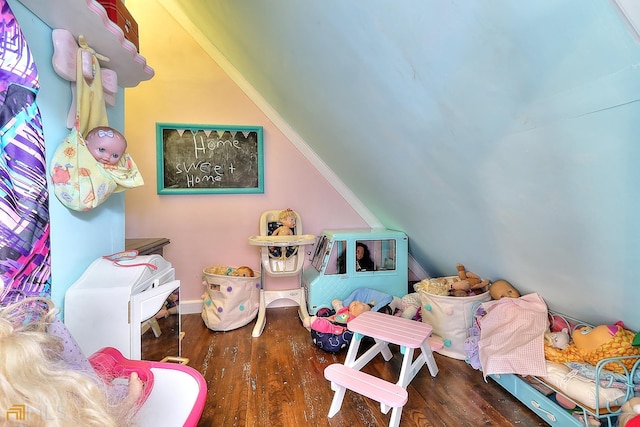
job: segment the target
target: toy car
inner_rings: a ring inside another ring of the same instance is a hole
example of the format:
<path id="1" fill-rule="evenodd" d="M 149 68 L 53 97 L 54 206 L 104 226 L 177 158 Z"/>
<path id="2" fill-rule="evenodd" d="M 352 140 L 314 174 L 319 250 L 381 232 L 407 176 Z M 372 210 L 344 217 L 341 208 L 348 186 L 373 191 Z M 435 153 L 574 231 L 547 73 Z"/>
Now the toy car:
<path id="1" fill-rule="evenodd" d="M 302 280 L 310 315 L 315 315 L 320 308 L 331 308 L 331 300 L 336 299 L 343 300 L 356 289 L 363 287 L 374 289 L 396 296 L 401 297 L 408 293 L 408 238 L 404 232 L 385 229 L 345 229 L 341 230 L 325 230 L 318 238 L 312 254 L 311 265 L 304 270 Z M 369 259 L 359 258 L 369 252 Z"/>

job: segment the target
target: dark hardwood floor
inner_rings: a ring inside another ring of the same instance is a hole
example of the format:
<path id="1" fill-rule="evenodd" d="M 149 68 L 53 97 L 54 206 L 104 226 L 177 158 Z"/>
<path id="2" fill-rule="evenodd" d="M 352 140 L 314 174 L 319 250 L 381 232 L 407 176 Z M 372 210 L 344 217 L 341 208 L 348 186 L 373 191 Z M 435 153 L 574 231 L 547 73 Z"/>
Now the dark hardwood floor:
<path id="1" fill-rule="evenodd" d="M 189 365 L 203 373 L 208 385 L 207 402 L 198 427 L 252 427 L 327 426 L 332 427 L 387 426 L 391 414 L 382 414 L 378 403 L 348 390 L 341 409 L 332 419 L 326 417 L 333 395 L 329 383 L 323 376 L 323 369 L 331 363 L 343 361 L 347 351 L 336 354 L 324 352 L 313 345 L 309 333 L 298 319 L 296 307 L 268 309 L 266 326 L 260 338 L 252 338 L 251 334 L 254 322 L 233 331 L 215 333 L 205 326 L 199 314 L 182 315 L 182 329 L 185 333 L 182 343 L 182 356 L 189 359 Z M 425 365 L 408 387 L 409 399 L 402 412 L 400 427 L 450 426 L 547 426 L 543 421 L 492 380 L 484 381 L 481 372 L 473 369 L 463 361 L 449 358 L 436 353 L 435 357 L 439 368 L 439 374 L 433 379 Z M 396 382 L 402 358 L 397 347 L 392 346 L 393 359 L 387 363 L 379 354 L 363 371 Z"/>

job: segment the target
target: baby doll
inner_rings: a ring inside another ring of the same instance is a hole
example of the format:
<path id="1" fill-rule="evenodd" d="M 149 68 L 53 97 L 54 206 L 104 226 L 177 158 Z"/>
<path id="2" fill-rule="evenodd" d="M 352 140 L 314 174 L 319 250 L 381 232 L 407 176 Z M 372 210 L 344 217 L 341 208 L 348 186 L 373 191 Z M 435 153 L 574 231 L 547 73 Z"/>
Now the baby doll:
<path id="1" fill-rule="evenodd" d="M 235 271 L 231 273 L 232 276 L 245 277 L 253 277 L 255 276 L 254 272 L 250 267 L 246 266 L 239 266 Z"/>
<path id="2" fill-rule="evenodd" d="M 293 230 L 296 225 L 296 215 L 291 209 L 287 209 L 280 212 L 279 217 L 279 221 L 282 225 L 280 226 L 272 232 L 272 236 L 285 236 L 294 234 Z"/>
<path id="3" fill-rule="evenodd" d="M 76 344 L 70 336 L 56 336 L 54 329 L 65 329 L 56 317 L 51 301 L 40 298 L 30 298 L 0 309 L 0 406 L 0 410 L 9 416 L 9 408 L 19 404 L 27 406 L 28 426 L 43 427 L 60 427 L 72 425 L 93 426 L 129 426 L 138 407 L 138 402 L 143 393 L 143 385 L 136 373 L 130 375 L 128 389 L 114 401 L 114 386 L 109 387 L 97 375 L 86 358 L 81 360 L 66 346 Z"/>
<path id="4" fill-rule="evenodd" d="M 336 311 L 335 315 L 327 317 L 315 317 L 304 319 L 307 320 L 303 324 L 318 332 L 322 332 L 336 334 L 342 334 L 346 329 L 346 324 L 359 315 L 366 311 L 371 311 L 372 306 L 366 303 L 357 300 L 351 302 L 347 307 L 343 307 Z"/>
<path id="5" fill-rule="evenodd" d="M 553 332 L 550 331 L 545 333 L 544 337 L 546 345 L 563 350 L 567 348 L 570 344 L 571 338 L 567 329 L 566 328 L 561 331 Z"/>
<path id="6" fill-rule="evenodd" d="M 331 302 L 336 315 L 328 317 L 319 317 L 313 316 L 306 318 L 303 323 L 305 327 L 316 330 L 318 332 L 329 332 L 335 334 L 340 334 L 346 330 L 346 323 L 363 312 L 366 311 L 378 311 L 382 308 L 390 304 L 393 300 L 393 296 L 377 290 L 366 288 L 360 288 L 353 291 L 347 298 L 342 301 L 335 299 Z"/>
<path id="7" fill-rule="evenodd" d="M 419 312 L 421 305 L 420 297 L 418 292 L 414 292 L 403 296 L 402 298 L 394 297 L 390 305 L 391 308 L 394 315 L 405 318 L 415 320 L 420 320 Z"/>
<path id="8" fill-rule="evenodd" d="M 119 132 L 111 127 L 101 126 L 92 129 L 87 134 L 85 138 L 86 146 L 93 157 L 100 163 L 104 165 L 114 165 L 118 163 L 126 151 L 127 146 L 127 142 L 124 136 Z"/>
<path id="9" fill-rule="evenodd" d="M 273 236 L 289 236 L 294 234 L 294 229 L 296 225 L 296 215 L 294 211 L 289 208 L 288 209 L 282 210 L 279 214 L 279 221 L 281 225 L 277 228 L 270 234 Z M 280 256 L 280 248 L 274 246 L 270 246 L 269 251 L 275 256 Z M 289 251 L 287 249 L 287 254 Z"/>
<path id="10" fill-rule="evenodd" d="M 511 298 L 518 298 L 522 295 L 506 280 L 497 280 L 492 283 L 489 289 L 490 294 L 493 300 L 498 300 L 506 297 Z"/>

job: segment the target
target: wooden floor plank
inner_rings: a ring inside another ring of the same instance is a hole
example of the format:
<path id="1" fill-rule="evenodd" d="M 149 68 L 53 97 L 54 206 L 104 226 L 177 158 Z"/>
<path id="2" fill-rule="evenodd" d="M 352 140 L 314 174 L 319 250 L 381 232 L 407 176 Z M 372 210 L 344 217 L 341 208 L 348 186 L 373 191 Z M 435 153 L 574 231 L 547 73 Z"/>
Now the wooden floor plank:
<path id="1" fill-rule="evenodd" d="M 326 416 L 334 394 L 323 374 L 324 368 L 333 363 L 343 363 L 347 351 L 335 354 L 324 352 L 313 345 L 308 331 L 301 326 L 295 307 L 268 309 L 266 326 L 260 337 L 252 338 L 253 322 L 234 331 L 214 332 L 206 328 L 199 314 L 182 315 L 182 326 L 185 336 L 182 342 L 182 356 L 190 360 L 189 365 L 203 373 L 208 385 L 207 402 L 198 427 L 277 427 L 282 426 L 371 427 L 388 425 L 391 412 L 382 414 L 378 403 L 348 390 L 341 409 L 331 420 Z M 503 426 L 531 427 L 548 425 L 492 380 L 484 381 L 481 373 L 462 361 L 435 354 L 440 373 L 433 379 L 425 365 L 408 387 L 409 399 L 402 412 L 400 427 Z M 395 383 L 398 377 L 402 359 L 397 347 L 391 346 L 394 357 L 387 363 L 379 354 L 362 370 Z M 368 346 L 363 341 L 362 352 Z"/>

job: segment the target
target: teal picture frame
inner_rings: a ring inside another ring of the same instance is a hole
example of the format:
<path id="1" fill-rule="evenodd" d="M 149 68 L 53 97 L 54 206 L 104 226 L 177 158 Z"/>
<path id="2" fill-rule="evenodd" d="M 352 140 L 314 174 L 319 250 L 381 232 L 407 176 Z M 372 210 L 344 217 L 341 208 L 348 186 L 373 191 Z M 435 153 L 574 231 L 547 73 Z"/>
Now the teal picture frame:
<path id="1" fill-rule="evenodd" d="M 161 195 L 200 194 L 264 194 L 263 128 L 259 126 L 209 125 L 162 123 L 156 123 L 157 193 Z"/>

